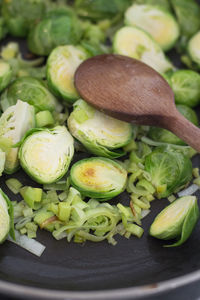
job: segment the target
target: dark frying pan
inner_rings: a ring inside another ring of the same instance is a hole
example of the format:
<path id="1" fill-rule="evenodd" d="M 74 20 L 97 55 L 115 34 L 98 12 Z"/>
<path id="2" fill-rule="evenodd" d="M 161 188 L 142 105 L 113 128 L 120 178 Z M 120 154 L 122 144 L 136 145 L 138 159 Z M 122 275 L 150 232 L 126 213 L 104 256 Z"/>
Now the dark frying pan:
<path id="1" fill-rule="evenodd" d="M 143 221 L 143 226 L 145 230 L 144 236 L 140 239 L 133 237 L 129 239 L 118 237 L 118 242 L 117 246 L 111 246 L 106 242 L 96 243 L 88 242 L 84 245 L 69 243 L 65 240 L 55 241 L 47 231 L 39 232 L 37 240 L 43 243 L 47 247 L 40 259 L 13 244 L 6 242 L 0 246 L 0 293 L 26 298 L 67 299 L 136 299 L 150 296 L 154 296 L 194 282 L 200 280 L 200 222 L 197 226 L 189 240 L 182 246 L 178 248 L 162 248 L 163 242 L 152 238 L 148 236 L 148 229 L 157 213 L 168 204 L 168 200 L 157 200 L 152 203 L 152 212 Z M 35 186 L 36 184 L 21 170 L 14 175 L 25 184 Z M 0 185 L 12 200 L 16 200 L 19 197 L 13 195 L 6 187 L 4 182 L 9 176 L 4 174 L 0 179 Z M 128 204 L 128 199 L 126 194 L 122 194 L 115 200 Z M 194 166 L 200 166 L 200 157 L 198 154 L 193 160 Z M 179 64 L 178 56 L 174 53 L 171 53 L 171 57 L 175 64 Z M 18 40 L 25 54 L 26 48 L 23 42 Z M 80 154 L 75 157 L 75 160 L 83 158 L 84 154 Z M 197 194 L 200 200 L 200 193 Z"/>

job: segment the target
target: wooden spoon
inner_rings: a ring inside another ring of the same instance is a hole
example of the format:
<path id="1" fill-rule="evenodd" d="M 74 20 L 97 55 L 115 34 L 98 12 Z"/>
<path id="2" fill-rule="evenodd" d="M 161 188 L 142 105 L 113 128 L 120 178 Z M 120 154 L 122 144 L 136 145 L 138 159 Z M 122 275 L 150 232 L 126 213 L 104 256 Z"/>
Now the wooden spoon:
<path id="1" fill-rule="evenodd" d="M 148 125 L 161 127 L 169 130 L 175 134 L 200 153 L 200 129 L 195 126 L 179 113 L 175 105 L 173 91 L 163 77 L 153 69 L 147 65 L 137 60 L 125 56 L 108 54 L 110 55 L 102 55 L 93 57 L 85 61 L 80 65 L 75 74 L 75 85 L 81 97 L 86 101 L 98 109 L 116 118 L 135 124 Z"/>

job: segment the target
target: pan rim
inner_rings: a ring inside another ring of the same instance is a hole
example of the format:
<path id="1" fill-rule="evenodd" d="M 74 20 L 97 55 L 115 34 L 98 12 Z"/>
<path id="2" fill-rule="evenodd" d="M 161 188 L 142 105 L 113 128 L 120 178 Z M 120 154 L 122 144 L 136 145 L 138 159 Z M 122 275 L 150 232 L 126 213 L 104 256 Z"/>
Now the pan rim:
<path id="1" fill-rule="evenodd" d="M 8 296 L 22 297 L 26 297 L 26 299 L 34 297 L 39 299 L 72 300 L 101 300 L 105 299 L 109 300 L 113 299 L 141 299 L 150 296 L 152 296 L 172 291 L 180 287 L 185 286 L 200 280 L 200 270 L 178 277 L 164 281 L 147 285 L 125 288 L 105 290 L 81 291 L 60 290 L 41 288 L 18 284 L 0 280 L 0 292 Z"/>

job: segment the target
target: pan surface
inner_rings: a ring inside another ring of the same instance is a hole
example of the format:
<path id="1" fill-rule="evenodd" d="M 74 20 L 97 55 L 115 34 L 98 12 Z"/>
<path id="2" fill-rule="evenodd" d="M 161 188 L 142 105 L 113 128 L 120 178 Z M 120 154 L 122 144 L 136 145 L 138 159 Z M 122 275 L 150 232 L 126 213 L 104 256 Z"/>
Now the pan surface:
<path id="1" fill-rule="evenodd" d="M 13 244 L 7 241 L 0 247 L 0 292 L 11 295 L 15 295 L 27 297 L 42 297 L 50 299 L 109 299 L 130 298 L 132 299 L 158 293 L 200 279 L 200 222 L 196 227 L 193 233 L 187 242 L 182 246 L 178 248 L 162 248 L 163 242 L 152 238 L 148 234 L 148 228 L 159 211 L 169 203 L 167 200 L 157 200 L 152 202 L 151 212 L 143 221 L 143 227 L 146 231 L 141 239 L 134 237 L 127 239 L 120 237 L 117 238 L 118 244 L 113 247 L 106 242 L 96 243 L 88 242 L 84 245 L 69 243 L 65 240 L 55 241 L 49 232 L 44 231 L 40 231 L 36 239 L 45 245 L 46 249 L 40 259 Z M 18 196 L 12 194 L 7 188 L 5 184 L 6 179 L 13 176 L 3 175 L 0 179 L 0 185 L 4 192 L 13 200 L 18 199 Z M 28 185 L 37 186 L 21 169 L 15 175 L 23 184 Z M 112 203 L 120 201 L 128 205 L 128 198 L 125 193 L 114 199 Z M 200 166 L 200 154 L 193 158 L 194 166 Z M 176 56 L 173 52 L 171 56 L 175 64 L 180 64 Z M 83 158 L 84 154 L 80 154 L 75 157 L 75 160 Z M 21 40 L 21 46 L 24 53 L 26 51 L 25 46 Z M 200 192 L 195 194 L 200 198 Z"/>

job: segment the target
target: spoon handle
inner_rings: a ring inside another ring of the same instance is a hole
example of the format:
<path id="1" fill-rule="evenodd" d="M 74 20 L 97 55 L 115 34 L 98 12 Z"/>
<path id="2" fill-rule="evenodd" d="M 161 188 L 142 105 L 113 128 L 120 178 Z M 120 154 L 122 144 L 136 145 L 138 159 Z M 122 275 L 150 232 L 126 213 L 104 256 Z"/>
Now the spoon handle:
<path id="1" fill-rule="evenodd" d="M 189 121 L 181 114 L 177 111 L 176 112 L 175 117 L 170 121 L 166 124 L 166 128 L 173 132 L 176 135 L 183 140 L 189 145 L 193 148 L 200 153 L 200 128 L 197 127 Z"/>

